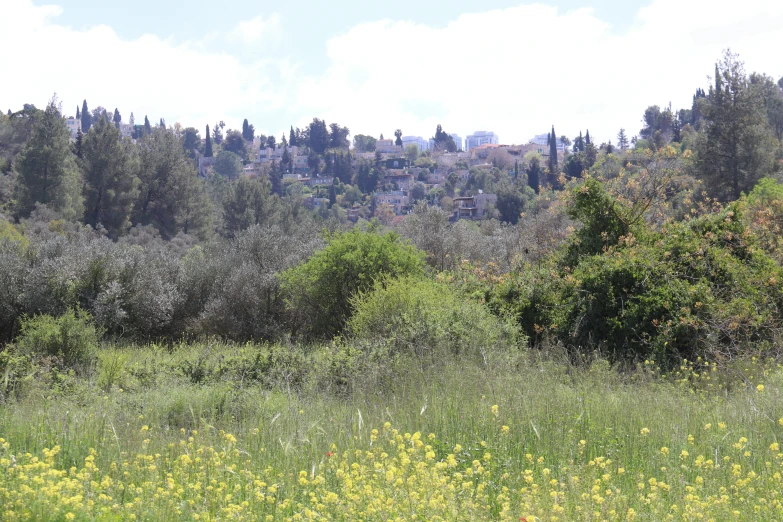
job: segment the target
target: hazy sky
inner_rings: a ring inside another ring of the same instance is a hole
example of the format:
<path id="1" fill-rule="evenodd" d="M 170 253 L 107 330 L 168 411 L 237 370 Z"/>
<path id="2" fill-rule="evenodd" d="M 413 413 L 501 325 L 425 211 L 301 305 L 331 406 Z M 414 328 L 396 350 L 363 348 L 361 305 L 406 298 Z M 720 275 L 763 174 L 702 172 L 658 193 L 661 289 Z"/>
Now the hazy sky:
<path id="1" fill-rule="evenodd" d="M 121 3 L 102 0 L 61 0 L 53 4 L 27 0 L 0 0 L 0 108 L 5 111 L 31 102 L 42 108 L 55 91 L 68 115 L 86 98 L 90 107 L 118 108 L 126 121 L 132 111 L 138 121 L 164 119 L 201 129 L 221 119 L 236 129 L 245 117 L 262 133 L 279 135 L 291 125 L 303 127 L 316 116 L 348 126 L 353 133 L 390 136 L 397 127 L 407 135 L 432 136 L 436 124 L 464 136 L 478 129 L 499 133 L 502 143 L 523 143 L 554 125 L 557 133 L 572 136 L 587 128 L 597 141 L 614 140 L 620 126 L 632 135 L 638 133 L 642 111 L 650 104 L 690 107 L 694 89 L 705 86 L 723 49 L 730 47 L 746 64 L 747 70 L 767 73 L 776 79 L 783 75 L 783 0 L 662 0 L 628 1 L 565 0 L 534 4 L 508 0 L 436 2 L 405 0 L 386 2 L 304 0 L 280 3 L 239 0 L 229 2 L 142 0 Z"/>

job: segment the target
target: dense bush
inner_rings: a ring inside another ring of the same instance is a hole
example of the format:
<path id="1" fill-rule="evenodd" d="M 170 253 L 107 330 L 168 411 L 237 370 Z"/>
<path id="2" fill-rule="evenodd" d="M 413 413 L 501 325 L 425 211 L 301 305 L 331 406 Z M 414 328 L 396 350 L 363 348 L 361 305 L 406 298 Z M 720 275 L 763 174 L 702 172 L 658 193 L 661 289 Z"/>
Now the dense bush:
<path id="1" fill-rule="evenodd" d="M 486 307 L 477 302 L 463 299 L 445 284 L 421 278 L 404 277 L 399 279 L 377 283 L 373 290 L 358 294 L 352 301 L 354 312 L 348 322 L 348 329 L 352 337 L 386 343 L 396 353 L 436 358 L 454 355 L 462 355 L 486 360 L 494 353 L 516 348 L 522 336 L 513 322 L 504 321 L 492 315 Z"/>
<path id="2" fill-rule="evenodd" d="M 311 339 L 325 339 L 341 332 L 353 309 L 351 298 L 359 292 L 372 288 L 379 280 L 409 275 L 422 275 L 424 268 L 424 256 L 422 252 L 401 240 L 398 235 L 392 232 L 381 234 L 373 230 L 365 231 L 355 229 L 346 233 L 329 235 L 326 247 L 313 255 L 308 261 L 281 274 L 292 323 L 291 328 L 293 333 Z"/>
<path id="3" fill-rule="evenodd" d="M 671 223 L 654 233 L 637 224 L 635 235 L 621 223 L 614 222 L 623 212 L 607 194 L 603 193 L 594 198 L 577 198 L 577 204 L 606 205 L 610 208 L 575 209 L 587 223 L 573 238 L 558 263 L 554 260 L 545 267 L 519 273 L 495 289 L 493 297 L 497 309 L 514 311 L 526 333 L 536 339 L 547 333 L 579 353 L 598 348 L 617 361 L 655 357 L 662 361 L 694 356 L 731 357 L 746 349 L 762 349 L 777 340 L 783 308 L 783 295 L 780 285 L 783 275 L 780 266 L 755 245 L 756 238 L 743 224 L 738 205 L 688 222 Z M 579 189 L 601 190 L 600 184 L 588 184 Z"/>
<path id="4" fill-rule="evenodd" d="M 66 366 L 82 365 L 93 360 L 96 354 L 100 336 L 93 323 L 90 315 L 82 310 L 69 310 L 61 316 L 40 315 L 23 320 L 21 324 L 21 332 L 14 342 L 14 348 L 20 353 L 28 355 L 57 357 Z"/>

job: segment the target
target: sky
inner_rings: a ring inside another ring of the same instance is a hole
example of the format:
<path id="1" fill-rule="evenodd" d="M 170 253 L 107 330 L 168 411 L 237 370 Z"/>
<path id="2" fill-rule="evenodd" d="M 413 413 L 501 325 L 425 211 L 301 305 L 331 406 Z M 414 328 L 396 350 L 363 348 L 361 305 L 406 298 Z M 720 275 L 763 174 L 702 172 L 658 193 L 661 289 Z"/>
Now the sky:
<path id="1" fill-rule="evenodd" d="M 706 88 L 724 48 L 738 54 L 748 71 L 764 72 L 776 80 L 783 75 L 783 0 L 628 0 L 562 0 L 538 3 L 503 0 L 431 2 L 408 0 L 376 2 L 306 0 L 280 3 L 240 0 L 227 3 L 192 0 L 186 4 L 165 0 L 110 2 L 103 0 L 0 0 L 0 108 L 17 110 L 26 102 L 43 108 L 55 92 L 66 115 L 73 115 L 85 98 L 89 107 L 118 108 L 125 122 L 133 111 L 137 122 L 164 120 L 201 129 L 222 119 L 229 128 L 240 128 L 245 117 L 260 133 L 280 136 L 292 126 L 304 127 L 314 116 L 346 126 L 355 134 L 392 136 L 397 127 L 406 135 L 431 137 L 437 124 L 463 137 L 477 130 L 494 131 L 504 144 L 525 143 L 554 126 L 558 135 L 574 136 L 588 128 L 595 142 L 614 141 L 621 127 L 631 136 L 639 132 L 643 110 L 650 105 L 690 108 L 696 87 Z"/>

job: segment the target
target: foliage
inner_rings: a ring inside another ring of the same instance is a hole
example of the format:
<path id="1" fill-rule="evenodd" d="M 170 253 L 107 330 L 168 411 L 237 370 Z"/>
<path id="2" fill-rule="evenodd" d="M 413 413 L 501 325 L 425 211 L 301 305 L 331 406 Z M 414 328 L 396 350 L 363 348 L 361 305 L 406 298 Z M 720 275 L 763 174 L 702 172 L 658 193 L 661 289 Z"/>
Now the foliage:
<path id="1" fill-rule="evenodd" d="M 696 146 L 697 160 L 695 165 L 697 176 L 703 179 L 710 194 L 722 201 L 736 200 L 745 192 L 749 191 L 759 179 L 770 174 L 774 167 L 774 154 L 778 144 L 767 120 L 764 102 L 758 90 L 751 85 L 737 56 L 726 51 L 722 61 L 716 65 L 715 82 L 706 98 L 701 99 L 699 107 L 704 119 L 703 130 L 699 135 Z"/>
<path id="2" fill-rule="evenodd" d="M 37 203 L 44 204 L 63 215 L 67 219 L 74 219 L 80 216 L 83 210 L 79 174 L 70 144 L 70 134 L 60 114 L 56 98 L 51 98 L 45 111 L 34 122 L 31 136 L 15 161 L 16 170 L 19 175 L 17 179 L 15 196 L 18 214 L 24 217 L 29 216 Z"/>
<path id="3" fill-rule="evenodd" d="M 101 225 L 107 230 L 110 236 L 116 238 L 130 228 L 130 216 L 133 203 L 138 194 L 136 173 L 138 166 L 131 143 L 121 140 L 119 131 L 115 126 L 101 118 L 84 138 L 79 163 L 84 181 L 83 189 L 85 205 L 84 222 L 94 227 Z"/>
<path id="4" fill-rule="evenodd" d="M 499 309 L 514 311 L 526 332 L 532 337 L 549 332 L 576 353 L 597 348 L 616 360 L 635 360 L 652 357 L 669 362 L 697 356 L 732 357 L 751 347 L 776 341 L 783 295 L 778 287 L 782 269 L 755 246 L 755 238 L 742 223 L 739 205 L 734 205 L 723 211 L 687 222 L 666 224 L 659 233 L 652 233 L 641 224 L 627 221 L 628 209 L 606 193 L 597 181 L 590 179 L 576 188 L 572 216 L 584 223 L 564 251 L 563 267 L 543 266 L 536 270 L 516 274 L 514 281 L 497 286 L 495 302 Z"/>
<path id="5" fill-rule="evenodd" d="M 207 198 L 203 182 L 198 176 L 192 164 L 185 155 L 180 141 L 173 133 L 161 128 L 157 128 L 149 135 L 144 137 L 137 144 L 140 161 L 139 177 L 141 182 L 139 194 L 134 204 L 131 223 L 145 226 L 151 224 L 168 240 L 181 232 L 206 238 L 211 230 L 212 212 L 211 203 Z"/>
<path id="6" fill-rule="evenodd" d="M 347 329 L 354 338 L 382 343 L 390 347 L 392 354 L 402 353 L 415 355 L 423 360 L 432 362 L 452 356 L 464 356 L 482 361 L 516 347 L 520 338 L 515 325 L 503 321 L 491 315 L 488 309 L 480 303 L 464 299 L 445 284 L 425 279 L 406 276 L 395 280 L 378 281 L 372 290 L 358 293 L 352 300 L 354 312 L 347 324 Z"/>
<path id="7" fill-rule="evenodd" d="M 388 277 L 397 277 L 405 275 L 418 275 L 423 272 L 424 254 L 403 241 L 393 231 L 382 235 L 374 230 L 364 231 L 355 229 L 348 232 L 327 236 L 328 246 L 315 254 L 306 262 L 283 273 L 282 278 L 288 308 L 292 318 L 292 332 L 306 338 L 325 339 L 340 333 L 353 312 L 352 298 L 359 292 L 372 288 L 378 280 Z"/>
<path id="8" fill-rule="evenodd" d="M 56 318 L 49 315 L 40 315 L 28 318 L 22 320 L 20 333 L 14 341 L 14 348 L 25 355 L 50 356 L 59 358 L 67 366 L 80 365 L 92 361 L 95 357 L 100 335 L 93 324 L 92 317 L 86 312 L 82 310 L 68 310 L 62 315 Z"/>
<path id="9" fill-rule="evenodd" d="M 239 178 L 243 171 L 243 167 L 241 159 L 237 154 L 228 150 L 222 150 L 217 156 L 214 166 L 215 172 L 228 179 L 233 180 Z"/>

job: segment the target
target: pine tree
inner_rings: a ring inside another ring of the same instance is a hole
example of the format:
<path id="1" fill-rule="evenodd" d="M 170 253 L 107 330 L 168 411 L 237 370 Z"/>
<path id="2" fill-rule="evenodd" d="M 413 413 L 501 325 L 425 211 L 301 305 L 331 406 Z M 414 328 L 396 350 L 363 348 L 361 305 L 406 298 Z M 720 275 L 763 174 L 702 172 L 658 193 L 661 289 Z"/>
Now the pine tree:
<path id="1" fill-rule="evenodd" d="M 79 183 L 79 174 L 70 140 L 71 135 L 61 115 L 55 96 L 49 102 L 44 112 L 34 121 L 31 135 L 15 162 L 15 166 L 18 173 L 15 195 L 18 214 L 24 217 L 28 216 L 37 203 L 45 204 L 68 220 L 79 218 L 83 209 Z"/>
<path id="2" fill-rule="evenodd" d="M 628 146 L 628 139 L 625 132 L 624 128 L 621 128 L 619 132 L 617 137 L 618 141 L 618 145 L 621 150 L 627 150 Z"/>
<path id="3" fill-rule="evenodd" d="M 205 157 L 213 157 L 213 153 L 212 138 L 211 138 L 209 125 L 207 123 L 206 128 L 206 132 L 205 153 Z"/>
<path id="4" fill-rule="evenodd" d="M 144 133 L 149 136 L 152 132 L 152 130 L 151 125 L 147 116 L 145 114 L 144 127 Z"/>
<path id="5" fill-rule="evenodd" d="M 139 174 L 140 190 L 133 207 L 131 220 L 133 224 L 152 225 L 159 231 L 164 239 L 170 239 L 180 232 L 195 235 L 204 240 L 211 234 L 213 208 L 202 181 L 199 177 L 191 160 L 186 156 L 179 138 L 173 133 L 157 128 L 137 144 L 140 163 Z"/>
<path id="6" fill-rule="evenodd" d="M 555 130 L 553 125 L 549 142 L 550 140 L 549 163 L 549 169 L 551 173 L 555 173 L 558 167 L 557 146 L 557 140 Z"/>
<path id="7" fill-rule="evenodd" d="M 83 102 L 81 114 L 81 125 L 83 133 L 87 133 L 92 124 L 92 118 L 91 114 L 88 109 L 86 98 Z"/>
<path id="8" fill-rule="evenodd" d="M 137 165 L 133 158 L 129 144 L 120 140 L 120 133 L 116 126 L 101 119 L 84 139 L 82 159 L 79 163 L 84 181 L 83 192 L 85 203 L 84 223 L 96 227 L 101 225 L 106 229 L 111 237 L 116 238 L 130 227 L 130 216 L 133 203 L 136 197 L 138 180 L 136 176 Z"/>
<path id="9" fill-rule="evenodd" d="M 223 135 L 221 129 L 220 123 L 216 123 L 214 127 L 213 126 L 212 135 L 213 141 L 214 143 L 219 145 L 222 143 L 223 139 Z"/>

